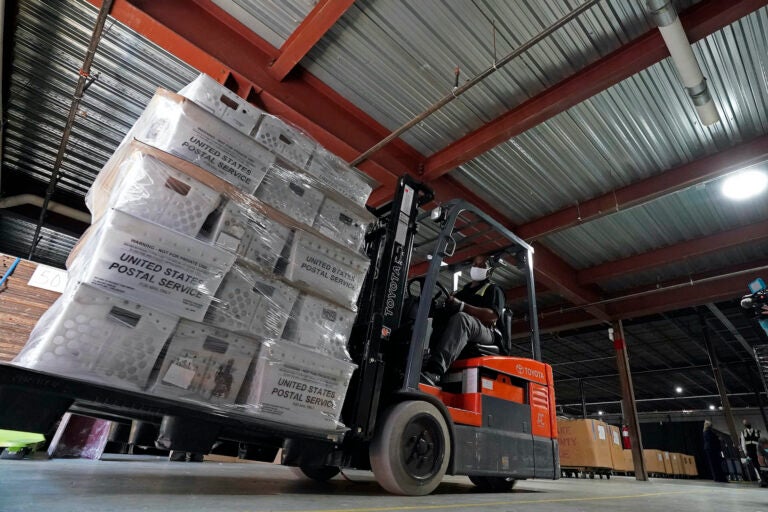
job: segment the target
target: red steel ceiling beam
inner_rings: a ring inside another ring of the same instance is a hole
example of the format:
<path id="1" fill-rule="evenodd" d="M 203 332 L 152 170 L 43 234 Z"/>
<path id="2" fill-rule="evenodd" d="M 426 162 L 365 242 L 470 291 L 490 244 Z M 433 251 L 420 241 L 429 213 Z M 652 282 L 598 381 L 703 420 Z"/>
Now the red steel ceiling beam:
<path id="1" fill-rule="evenodd" d="M 581 285 L 603 281 L 613 278 L 646 270 L 670 263 L 695 257 L 705 254 L 761 240 L 768 239 L 768 220 L 668 246 L 619 260 L 609 262 L 579 271 L 576 278 L 577 282 Z"/>
<path id="2" fill-rule="evenodd" d="M 235 78 L 237 93 L 301 128 L 332 152 L 349 161 L 387 135 L 388 130 L 301 67 L 296 69 L 294 79 L 283 82 L 276 80 L 268 71 L 269 63 L 275 59 L 278 51 L 209 0 L 165 0 L 158 2 L 151 0 L 115 0 L 110 15 L 195 68 L 223 81 L 223 77 Z M 424 157 L 403 141 L 398 139 L 361 165 L 360 169 L 391 190 L 398 176 L 419 169 Z M 451 178 L 446 176 L 431 183 L 438 200 L 464 198 L 493 216 L 508 228 L 514 228 L 511 222 L 481 198 Z M 591 293 L 570 280 L 565 284 L 553 283 L 550 278 L 545 285 L 582 305 L 590 300 Z M 542 261 L 536 265 L 537 274 L 549 276 L 574 274 L 564 262 L 552 254 L 548 259 L 558 269 L 548 269 Z M 102 0 L 87 0 L 98 8 Z"/>
<path id="3" fill-rule="evenodd" d="M 515 231 L 519 236 L 527 240 L 535 239 L 627 209 L 740 169 L 768 160 L 768 134 L 746 143 L 677 167 L 584 202 L 577 206 L 569 207 L 519 226 Z"/>
<path id="4" fill-rule="evenodd" d="M 282 81 L 288 74 L 352 5 L 355 0 L 320 0 L 313 9 L 293 32 L 280 48 L 279 55 L 269 66 L 269 72 L 277 81 Z"/>
<path id="5" fill-rule="evenodd" d="M 436 179 L 485 152 L 620 82 L 662 60 L 669 55 L 664 42 L 658 30 L 652 29 L 644 35 L 623 46 L 596 62 L 456 141 L 429 157 L 425 163 L 422 179 L 428 181 Z M 743 17 L 768 4 L 768 0 L 706 0 L 681 13 L 680 18 L 691 44 L 729 25 Z"/>
<path id="6" fill-rule="evenodd" d="M 654 285 L 643 286 L 624 291 L 609 298 L 616 301 L 605 304 L 608 314 L 614 319 L 627 319 L 705 304 L 740 297 L 747 292 L 747 283 L 752 280 L 757 270 L 768 266 L 768 259 L 761 260 L 727 267 L 665 282 L 658 288 Z M 540 325 L 543 331 L 549 332 L 567 330 L 599 324 L 598 320 L 583 310 L 565 306 L 561 308 L 553 307 L 546 311 L 540 311 Z M 525 329 L 522 322 L 515 324 L 515 333 Z"/>

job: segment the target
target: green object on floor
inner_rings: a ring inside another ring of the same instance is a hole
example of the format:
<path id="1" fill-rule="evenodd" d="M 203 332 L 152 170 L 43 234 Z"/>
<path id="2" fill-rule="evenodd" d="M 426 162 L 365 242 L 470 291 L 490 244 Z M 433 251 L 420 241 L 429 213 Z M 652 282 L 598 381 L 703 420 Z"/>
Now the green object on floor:
<path id="1" fill-rule="evenodd" d="M 21 448 L 35 445 L 46 440 L 42 434 L 6 430 L 0 430 L 0 448 Z"/>

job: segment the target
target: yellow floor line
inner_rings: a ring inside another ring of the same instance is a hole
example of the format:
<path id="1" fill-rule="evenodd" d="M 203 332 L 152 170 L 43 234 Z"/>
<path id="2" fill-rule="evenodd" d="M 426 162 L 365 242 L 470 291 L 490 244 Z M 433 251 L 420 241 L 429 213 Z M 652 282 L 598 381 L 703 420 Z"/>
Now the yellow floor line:
<path id="1" fill-rule="evenodd" d="M 317 509 L 278 511 L 276 512 L 377 512 L 398 511 L 452 509 L 461 508 L 476 508 L 492 506 L 519 505 L 528 504 L 582 502 L 611 500 L 632 499 L 684 494 L 690 494 L 690 491 L 675 491 L 673 492 L 645 493 L 645 494 L 610 496 L 581 498 L 557 498 L 537 500 L 512 500 L 489 502 L 411 506 L 399 506 L 355 508 Z"/>

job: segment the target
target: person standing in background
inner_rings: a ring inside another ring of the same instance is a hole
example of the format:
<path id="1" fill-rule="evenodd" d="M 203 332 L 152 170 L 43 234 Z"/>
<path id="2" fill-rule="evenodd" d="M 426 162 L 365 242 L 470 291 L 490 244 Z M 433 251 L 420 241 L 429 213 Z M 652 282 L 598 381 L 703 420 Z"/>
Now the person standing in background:
<path id="1" fill-rule="evenodd" d="M 743 424 L 744 428 L 741 434 L 741 442 L 742 448 L 748 459 L 748 465 L 747 467 L 756 472 L 760 480 L 762 486 L 766 486 L 766 478 L 760 470 L 760 464 L 758 460 L 758 447 L 761 434 L 760 430 L 752 427 L 748 420 L 744 419 Z"/>
<path id="2" fill-rule="evenodd" d="M 722 447 L 719 439 L 717 435 L 712 429 L 712 423 L 707 420 L 704 423 L 703 435 L 704 445 L 704 449 L 712 477 L 714 481 L 727 483 L 728 481 L 723 471 L 722 464 Z"/>

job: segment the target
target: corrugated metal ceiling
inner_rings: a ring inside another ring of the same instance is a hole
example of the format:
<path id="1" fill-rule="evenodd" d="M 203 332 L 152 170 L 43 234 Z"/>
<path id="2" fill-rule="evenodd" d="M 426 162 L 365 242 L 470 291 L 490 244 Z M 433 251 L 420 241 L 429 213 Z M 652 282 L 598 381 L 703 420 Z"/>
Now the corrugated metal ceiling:
<path id="1" fill-rule="evenodd" d="M 95 21 L 97 10 L 84 0 L 68 1 L 26 0 L 20 2 L 10 80 L 10 94 L 7 106 L 3 158 L 3 178 L 21 173 L 48 183 L 80 68 Z M 196 76 L 196 71 L 115 21 L 111 19 L 107 24 L 91 72 L 99 77 L 84 95 L 72 133 L 59 188 L 83 197 L 96 174 L 138 117 L 158 86 L 177 90 Z"/>

